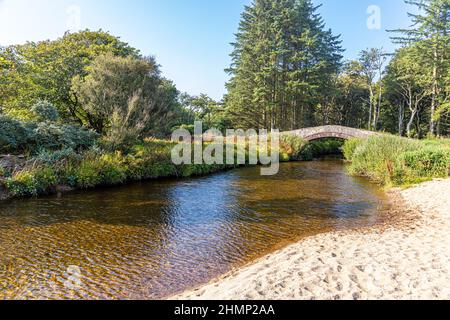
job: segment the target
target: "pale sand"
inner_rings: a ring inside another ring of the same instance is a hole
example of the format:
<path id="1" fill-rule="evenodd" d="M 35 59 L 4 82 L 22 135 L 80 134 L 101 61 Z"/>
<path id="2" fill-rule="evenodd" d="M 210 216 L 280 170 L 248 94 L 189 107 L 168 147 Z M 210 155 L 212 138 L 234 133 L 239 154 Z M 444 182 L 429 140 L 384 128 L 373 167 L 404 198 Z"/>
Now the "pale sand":
<path id="1" fill-rule="evenodd" d="M 405 214 L 391 222 L 389 226 L 381 226 L 369 229 L 323 234 L 309 238 L 263 258 L 243 268 L 234 271 L 220 279 L 201 288 L 177 296 L 171 299 L 232 300 L 242 299 L 247 300 L 268 299 L 272 300 L 333 299 L 405 299 L 450 299 L 450 180 L 438 180 L 406 190 L 393 192 L 393 196 L 398 206 L 406 206 Z"/>

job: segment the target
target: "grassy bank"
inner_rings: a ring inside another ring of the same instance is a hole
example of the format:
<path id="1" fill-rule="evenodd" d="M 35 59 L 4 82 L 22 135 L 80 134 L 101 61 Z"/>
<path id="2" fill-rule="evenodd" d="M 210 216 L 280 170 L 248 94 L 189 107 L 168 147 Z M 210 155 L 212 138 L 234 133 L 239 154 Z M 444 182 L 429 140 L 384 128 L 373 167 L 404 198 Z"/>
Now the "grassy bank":
<path id="1" fill-rule="evenodd" d="M 22 168 L 9 171 L 0 168 L 0 183 L 7 194 L 8 198 L 45 195 L 54 193 L 58 190 L 87 189 L 103 186 L 110 186 L 121 185 L 129 182 L 171 177 L 178 178 L 205 175 L 236 167 L 228 165 L 176 165 L 172 163 L 171 154 L 174 144 L 168 141 L 162 140 L 148 139 L 125 150 L 109 152 L 98 145 L 82 152 L 68 148 L 56 151 L 43 151 L 34 156 L 30 156 Z M 341 143 L 334 140 L 326 140 L 309 144 L 301 138 L 293 136 L 282 136 L 280 143 L 280 161 L 288 161 L 309 160 L 323 154 L 331 154 L 339 151 Z"/>
<path id="2" fill-rule="evenodd" d="M 163 178 L 181 178 L 206 175 L 236 167 L 228 165 L 176 165 L 172 163 L 171 154 L 174 144 L 164 140 L 149 139 L 121 151 L 107 151 L 100 144 L 83 151 L 76 151 L 70 148 L 42 151 L 36 155 L 30 155 L 24 165 L 13 170 L 8 170 L 0 165 L 0 190 L 5 198 L 36 196 L 55 193 L 59 190 L 88 189 L 103 186 L 121 185 L 129 182 Z M 349 169 L 350 174 L 364 176 L 384 186 L 406 186 L 437 178 L 448 177 L 450 166 L 450 140 L 413 140 L 386 135 L 372 137 L 368 139 L 354 139 L 344 142 L 333 139 L 324 140 L 308 143 L 299 137 L 289 136 L 282 137 L 280 147 L 280 161 L 308 161 L 322 155 L 335 154 L 343 151 L 345 158 L 350 162 Z"/>
<path id="3" fill-rule="evenodd" d="M 385 186 L 406 186 L 431 180 L 437 178 L 444 178 L 449 176 L 450 162 L 450 140 L 414 140 L 387 135 L 375 136 L 368 139 L 353 139 L 346 142 L 343 148 L 344 156 L 350 163 L 349 170 L 351 174 L 365 176 Z"/>
<path id="4" fill-rule="evenodd" d="M 124 184 L 128 182 L 171 177 L 186 177 L 200 175 L 204 175 L 226 169 L 226 165 L 187 165 L 175 166 L 171 160 L 171 151 L 174 145 L 168 141 L 154 140 L 148 140 L 132 147 L 127 152 L 121 151 L 107 152 L 98 147 L 93 148 L 81 153 L 76 152 L 70 149 L 54 152 L 44 152 L 30 159 L 22 169 L 7 173 L 3 173 L 3 183 L 10 197 L 35 196 L 54 193 L 58 188 L 71 189 L 88 189 L 103 186 L 112 186 Z"/>

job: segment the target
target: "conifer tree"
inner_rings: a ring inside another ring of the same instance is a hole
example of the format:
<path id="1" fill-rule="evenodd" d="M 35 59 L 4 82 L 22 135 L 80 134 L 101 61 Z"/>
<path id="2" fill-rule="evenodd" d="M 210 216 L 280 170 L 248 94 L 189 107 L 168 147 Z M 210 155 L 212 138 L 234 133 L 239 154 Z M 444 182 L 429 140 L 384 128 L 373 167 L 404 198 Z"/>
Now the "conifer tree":
<path id="1" fill-rule="evenodd" d="M 236 126 L 247 128 L 275 128 L 283 130 L 293 129 L 315 124 L 315 109 L 325 99 L 332 81 L 340 69 L 342 57 L 339 36 L 334 36 L 331 30 L 326 30 L 324 22 L 317 12 L 320 6 L 314 6 L 310 0 L 255 0 L 252 5 L 246 7 L 242 16 L 232 55 L 232 64 L 228 71 L 232 76 L 228 86 L 228 94 L 225 100 L 228 111 Z"/>

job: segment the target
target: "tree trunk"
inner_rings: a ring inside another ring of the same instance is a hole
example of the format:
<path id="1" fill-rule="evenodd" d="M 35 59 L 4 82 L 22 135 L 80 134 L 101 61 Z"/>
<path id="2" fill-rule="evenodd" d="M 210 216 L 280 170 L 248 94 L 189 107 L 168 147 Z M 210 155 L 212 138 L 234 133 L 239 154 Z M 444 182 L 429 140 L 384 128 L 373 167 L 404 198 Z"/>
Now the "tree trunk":
<path id="1" fill-rule="evenodd" d="M 368 130 L 371 130 L 372 128 L 372 122 L 373 108 L 374 94 L 373 89 L 371 84 L 369 87 L 370 93 L 370 97 L 369 106 L 370 104 L 369 113 Z"/>
<path id="2" fill-rule="evenodd" d="M 404 106 L 402 102 L 399 107 L 399 113 L 398 124 L 399 136 L 403 136 L 403 127 L 405 114 L 404 113 Z"/>
<path id="3" fill-rule="evenodd" d="M 438 86 L 438 73 L 437 66 L 438 60 L 437 43 L 434 48 L 434 52 L 433 73 L 433 82 L 432 95 L 431 110 L 430 129 L 430 133 L 432 136 L 435 135 L 435 115 L 437 102 Z"/>
<path id="4" fill-rule="evenodd" d="M 409 108 L 411 111 L 411 116 L 409 121 L 407 125 L 407 134 L 408 138 L 411 138 L 411 128 L 414 123 L 414 120 L 417 113 L 418 104 L 416 103 L 413 108 L 413 103 L 412 92 L 410 89 L 408 105 L 409 103 Z"/>
<path id="5" fill-rule="evenodd" d="M 383 84 L 382 81 L 382 68 L 379 68 L 378 73 L 379 71 L 379 91 L 377 99 L 377 100 L 378 101 L 374 101 L 375 106 L 374 115 L 373 129 L 376 131 L 378 129 L 378 125 L 381 111 L 382 99 Z M 375 96 L 374 99 L 375 100 Z"/>
<path id="6" fill-rule="evenodd" d="M 415 115 L 416 117 L 417 110 L 414 110 L 411 115 L 410 121 L 408 122 L 407 127 L 407 134 L 408 138 L 411 138 L 411 128 L 414 123 Z"/>

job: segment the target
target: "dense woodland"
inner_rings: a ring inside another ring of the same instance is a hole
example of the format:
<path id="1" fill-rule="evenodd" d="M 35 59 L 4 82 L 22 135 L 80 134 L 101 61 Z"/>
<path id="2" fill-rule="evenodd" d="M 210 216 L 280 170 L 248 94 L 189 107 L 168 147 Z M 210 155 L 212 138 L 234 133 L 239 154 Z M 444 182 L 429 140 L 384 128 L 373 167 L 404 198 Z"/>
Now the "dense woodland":
<path id="1" fill-rule="evenodd" d="M 449 0 L 407 1 L 412 5 L 418 6 L 421 11 L 419 15 L 410 15 L 413 27 L 408 30 L 392 30 L 392 40 L 402 45 L 396 53 L 385 52 L 382 48 L 362 49 L 358 61 L 343 61 L 339 37 L 326 29 L 323 21 L 310 0 L 260 0 L 245 9 L 234 45 L 233 63 L 229 71 L 232 77 L 228 85 L 228 93 L 224 100 L 227 111 L 234 124 L 246 127 L 278 128 L 284 130 L 327 124 L 334 124 L 385 131 L 413 137 L 423 137 L 427 135 L 447 135 L 450 131 L 449 93 L 450 85 L 449 35 L 450 27 L 449 17 L 450 5 Z"/>

